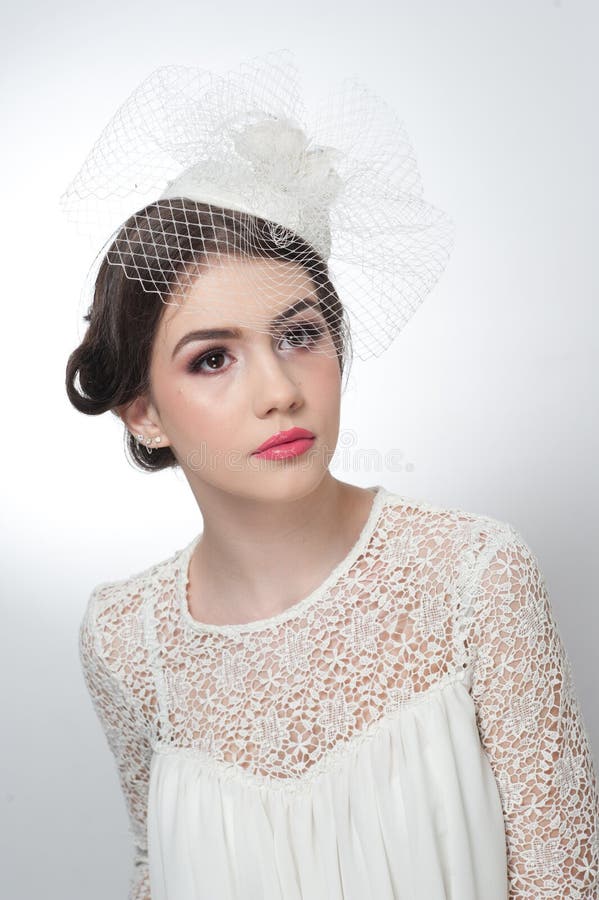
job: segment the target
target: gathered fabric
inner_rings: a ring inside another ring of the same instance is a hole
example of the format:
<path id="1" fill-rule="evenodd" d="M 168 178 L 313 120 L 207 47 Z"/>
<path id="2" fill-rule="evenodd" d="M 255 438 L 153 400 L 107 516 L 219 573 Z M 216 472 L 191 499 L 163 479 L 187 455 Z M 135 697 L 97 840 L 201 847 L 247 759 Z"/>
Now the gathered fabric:
<path id="1" fill-rule="evenodd" d="M 346 900 L 460 897 L 464 900 L 504 900 L 507 896 L 507 867 L 502 813 L 497 786 L 478 739 L 472 702 L 459 677 L 427 693 L 424 697 L 331 753 L 304 782 L 275 786 L 203 760 L 195 751 L 157 747 L 153 758 L 150 785 L 148 836 L 153 900 L 212 898 Z"/>

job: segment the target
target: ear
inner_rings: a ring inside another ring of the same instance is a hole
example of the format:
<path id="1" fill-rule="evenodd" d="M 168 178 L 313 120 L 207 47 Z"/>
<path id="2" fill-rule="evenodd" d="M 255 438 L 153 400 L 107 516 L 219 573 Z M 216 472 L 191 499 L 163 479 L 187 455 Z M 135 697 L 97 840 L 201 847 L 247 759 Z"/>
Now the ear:
<path id="1" fill-rule="evenodd" d="M 118 407 L 116 411 L 134 438 L 141 434 L 144 438 L 160 438 L 160 442 L 152 441 L 152 446 L 161 447 L 169 446 L 169 440 L 162 426 L 158 412 L 150 399 L 148 393 L 137 397 L 128 404 Z"/>

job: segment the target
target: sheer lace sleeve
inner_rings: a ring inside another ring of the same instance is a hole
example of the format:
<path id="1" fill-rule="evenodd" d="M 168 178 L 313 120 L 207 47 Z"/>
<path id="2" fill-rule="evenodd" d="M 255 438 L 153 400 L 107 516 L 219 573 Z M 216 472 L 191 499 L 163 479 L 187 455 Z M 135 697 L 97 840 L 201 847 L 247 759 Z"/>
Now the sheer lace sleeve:
<path id="1" fill-rule="evenodd" d="M 128 893 L 129 900 L 150 900 L 147 852 L 146 825 L 147 797 L 151 748 L 144 725 L 118 674 L 108 664 L 100 650 L 100 643 L 96 618 L 96 601 L 101 585 L 93 591 L 80 627 L 79 638 L 80 657 L 85 681 L 95 710 L 105 734 L 110 749 L 115 758 L 120 782 L 126 804 L 134 846 L 133 868 Z"/>
<path id="2" fill-rule="evenodd" d="M 505 823 L 509 881 L 509 900 L 536 900 L 540 898 L 590 900 L 599 897 L 599 802 L 596 770 L 577 697 L 570 662 L 559 633 L 545 585 L 536 558 L 519 533 L 505 522 L 500 535 L 486 553 L 477 580 L 468 642 L 472 656 L 472 692 L 482 744 L 488 756 L 500 791 Z"/>

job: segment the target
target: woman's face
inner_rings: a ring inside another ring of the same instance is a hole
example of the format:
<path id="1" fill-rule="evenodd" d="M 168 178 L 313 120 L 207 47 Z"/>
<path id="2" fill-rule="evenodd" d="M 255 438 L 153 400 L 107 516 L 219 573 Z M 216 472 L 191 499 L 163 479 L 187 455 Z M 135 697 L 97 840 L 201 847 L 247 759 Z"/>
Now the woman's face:
<path id="1" fill-rule="evenodd" d="M 201 482 L 244 498 L 296 499 L 312 491 L 326 474 L 339 434 L 341 376 L 333 342 L 319 307 L 313 281 L 300 265 L 280 260 L 234 260 L 208 268 L 197 278 L 183 305 L 166 306 L 154 341 L 150 373 L 152 402 L 147 417 L 157 425 L 163 438 L 159 446 L 170 445 L 191 483 L 201 492 Z M 258 446 L 275 433 L 295 427 L 307 429 L 316 437 L 300 456 L 271 460 L 252 455 Z M 240 337 L 199 338 L 191 333 L 202 330 L 240 328 Z M 300 301 L 312 301 L 276 325 L 272 320 Z"/>

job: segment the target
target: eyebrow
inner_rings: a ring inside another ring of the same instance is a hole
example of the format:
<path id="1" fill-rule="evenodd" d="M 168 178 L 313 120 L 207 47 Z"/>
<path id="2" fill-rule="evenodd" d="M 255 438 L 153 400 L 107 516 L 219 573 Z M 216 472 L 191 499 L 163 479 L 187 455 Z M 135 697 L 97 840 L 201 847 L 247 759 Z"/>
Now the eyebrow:
<path id="1" fill-rule="evenodd" d="M 182 347 L 188 343 L 196 340 L 219 339 L 242 339 L 243 335 L 241 329 L 237 328 L 218 328 L 214 329 L 194 330 L 184 335 L 177 343 L 172 352 L 171 361 Z M 318 306 L 318 301 L 307 298 L 299 300 L 299 301 L 277 316 L 271 321 L 271 326 L 275 326 L 296 314 L 306 308 Z"/>

